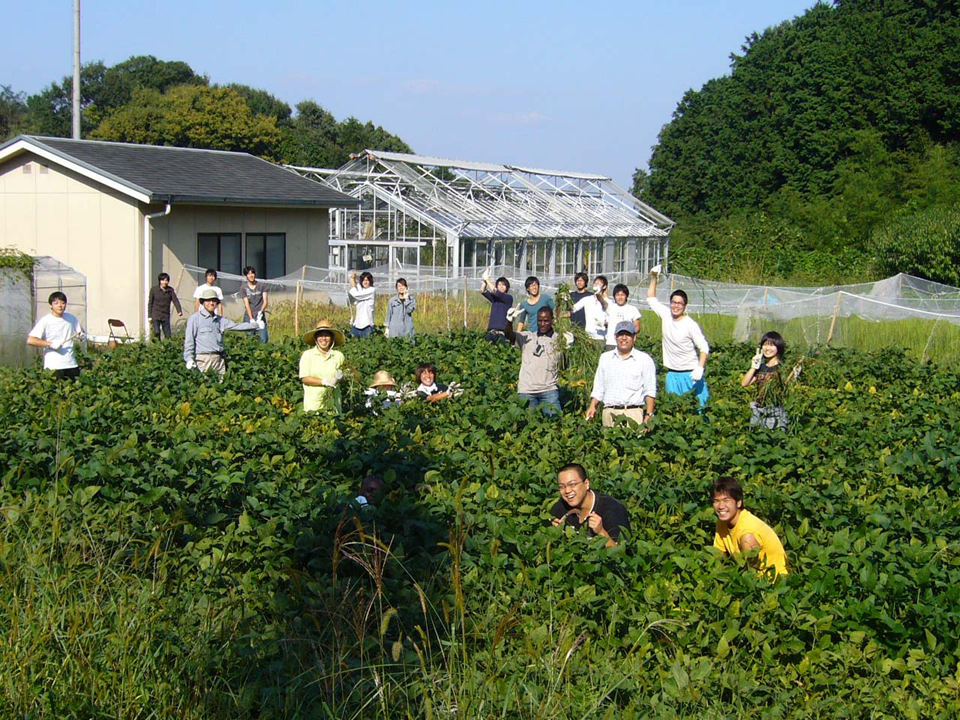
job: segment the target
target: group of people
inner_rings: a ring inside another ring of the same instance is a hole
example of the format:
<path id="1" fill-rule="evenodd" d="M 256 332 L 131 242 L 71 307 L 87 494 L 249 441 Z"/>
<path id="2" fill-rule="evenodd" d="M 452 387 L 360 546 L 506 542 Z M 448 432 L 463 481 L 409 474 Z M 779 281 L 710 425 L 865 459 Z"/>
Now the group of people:
<path id="1" fill-rule="evenodd" d="M 780 540 L 773 529 L 744 507 L 742 487 L 736 479 L 728 476 L 718 478 L 712 485 L 710 493 L 713 509 L 717 519 L 712 547 L 728 555 L 736 555 L 756 550 L 755 566 L 763 572 L 768 572 L 775 576 L 787 574 L 786 553 Z M 553 526 L 571 527 L 575 532 L 585 527 L 591 535 L 606 538 L 606 547 L 618 545 L 622 529 L 631 530 L 629 515 L 624 505 L 614 498 L 593 489 L 584 467 L 578 463 L 571 463 L 562 467 L 558 474 L 559 499 L 550 509 Z"/>

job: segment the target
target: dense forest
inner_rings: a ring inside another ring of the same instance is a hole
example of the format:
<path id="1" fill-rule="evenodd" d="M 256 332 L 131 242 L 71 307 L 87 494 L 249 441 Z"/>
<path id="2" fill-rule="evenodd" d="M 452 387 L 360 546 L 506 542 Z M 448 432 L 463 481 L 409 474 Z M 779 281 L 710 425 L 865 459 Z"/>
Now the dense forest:
<path id="1" fill-rule="evenodd" d="M 639 169 L 634 178 L 634 193 L 678 221 L 671 243 L 674 269 L 702 276 L 748 282 L 773 279 L 817 283 L 874 278 L 901 271 L 956 285 L 960 283 L 960 161 L 960 3 L 942 0 L 837 0 L 832 4 L 818 3 L 801 16 L 747 38 L 740 53 L 731 56 L 731 73 L 685 94 L 653 150 L 649 173 Z"/>
<path id="2" fill-rule="evenodd" d="M 207 77 L 196 73 L 187 63 L 141 55 L 109 67 L 100 61 L 87 64 L 81 69 L 82 138 L 224 150 L 246 151 L 277 162 L 336 168 L 348 162 L 350 153 L 369 148 L 401 152 L 412 152 L 407 144 L 381 127 L 352 118 L 340 121 L 313 100 L 305 100 L 293 108 L 264 90 L 238 84 L 213 86 Z M 0 141 L 20 133 L 65 137 L 71 136 L 72 76 L 28 97 L 7 86 L 0 86 Z"/>

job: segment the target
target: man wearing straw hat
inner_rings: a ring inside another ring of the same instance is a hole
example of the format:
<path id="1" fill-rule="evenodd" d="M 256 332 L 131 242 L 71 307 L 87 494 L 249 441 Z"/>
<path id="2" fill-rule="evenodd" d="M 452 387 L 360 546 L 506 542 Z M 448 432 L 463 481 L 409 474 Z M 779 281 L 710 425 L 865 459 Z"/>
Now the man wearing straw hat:
<path id="1" fill-rule="evenodd" d="M 299 363 L 299 376 L 303 385 L 304 396 L 303 403 L 305 412 L 324 412 L 339 415 L 342 411 L 342 402 L 340 392 L 337 386 L 343 375 L 341 368 L 344 362 L 344 355 L 334 346 L 343 346 L 345 339 L 343 333 L 335 328 L 329 320 L 321 320 L 314 328 L 303 335 L 303 342 L 311 347 L 302 354 Z"/>
<path id="2" fill-rule="evenodd" d="M 214 369 L 222 378 L 226 370 L 225 350 L 223 336 L 225 331 L 251 331 L 259 329 L 261 325 L 257 322 L 237 323 L 216 313 L 220 302 L 217 288 L 209 287 L 202 290 L 198 298 L 201 305 L 200 309 L 188 318 L 185 334 L 183 355 L 187 369 L 198 369 L 202 372 Z"/>
<path id="3" fill-rule="evenodd" d="M 396 389 L 397 385 L 389 371 L 382 370 L 376 372 L 372 383 L 365 392 L 366 400 L 365 407 L 374 411 L 400 405 L 402 400 Z"/>

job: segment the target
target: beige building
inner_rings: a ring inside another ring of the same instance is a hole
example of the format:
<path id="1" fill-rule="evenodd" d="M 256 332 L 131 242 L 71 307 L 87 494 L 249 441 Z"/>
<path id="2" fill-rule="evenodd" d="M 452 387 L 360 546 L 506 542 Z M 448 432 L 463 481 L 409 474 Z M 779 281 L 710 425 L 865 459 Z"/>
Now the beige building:
<path id="1" fill-rule="evenodd" d="M 121 319 L 133 334 L 144 334 L 149 327 L 146 317 L 147 296 L 160 271 L 169 273 L 175 285 L 179 282 L 184 311 L 192 311 L 196 278 L 181 271 L 186 263 L 238 274 L 245 265 L 254 265 L 260 278 L 278 277 L 305 265 L 326 266 L 329 254 L 329 208 L 357 206 L 357 200 L 266 161 L 244 153 L 149 146 L 21 135 L 0 146 L 0 247 L 11 246 L 32 255 L 51 255 L 87 276 L 87 332 L 92 335 L 108 335 L 107 318 Z"/>

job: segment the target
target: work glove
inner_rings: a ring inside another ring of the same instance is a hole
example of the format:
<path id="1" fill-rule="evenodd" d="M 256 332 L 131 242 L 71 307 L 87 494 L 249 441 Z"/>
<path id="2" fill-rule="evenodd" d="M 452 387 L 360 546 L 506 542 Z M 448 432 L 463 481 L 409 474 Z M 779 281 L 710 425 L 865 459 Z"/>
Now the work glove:
<path id="1" fill-rule="evenodd" d="M 697 366 L 692 370 L 690 374 L 691 378 L 695 383 L 700 381 L 703 377 L 704 373 L 704 368 L 701 366 Z"/>
<path id="2" fill-rule="evenodd" d="M 486 268 L 483 272 L 481 276 L 482 279 L 486 281 L 489 285 L 491 282 L 491 273 L 490 268 Z"/>
<path id="3" fill-rule="evenodd" d="M 267 327 L 265 321 L 262 316 L 261 312 L 257 317 L 256 323 L 259 330 L 263 330 Z"/>
<path id="4" fill-rule="evenodd" d="M 86 335 L 83 329 L 79 329 L 75 335 L 75 338 L 81 340 L 85 339 Z"/>
<path id="5" fill-rule="evenodd" d="M 507 321 L 512 322 L 515 320 L 520 311 L 520 308 L 509 308 L 506 313 L 506 317 Z"/>
<path id="6" fill-rule="evenodd" d="M 751 364 L 751 368 L 755 371 L 759 369 L 761 365 L 763 356 L 762 355 L 762 351 L 758 350 L 752 359 Z"/>
<path id="7" fill-rule="evenodd" d="M 449 385 L 447 389 L 452 397 L 459 397 L 463 394 L 463 390 L 458 382 L 454 382 Z"/>
<path id="8" fill-rule="evenodd" d="M 322 378 L 321 382 L 323 386 L 328 387 L 334 388 L 337 384 L 337 380 L 333 378 Z"/>
<path id="9" fill-rule="evenodd" d="M 63 347 L 63 342 L 58 340 L 54 341 L 53 340 L 49 346 L 51 350 L 57 351 Z"/>
<path id="10" fill-rule="evenodd" d="M 575 339 L 573 333 L 569 332 L 565 332 L 563 335 L 567 347 L 573 346 Z"/>
<path id="11" fill-rule="evenodd" d="M 388 338 L 390 337 L 390 333 L 389 326 L 385 326 L 384 329 L 384 337 Z"/>
<path id="12" fill-rule="evenodd" d="M 659 264 L 650 269 L 650 274 L 653 275 L 659 275 L 662 271 L 662 266 Z"/>
<path id="13" fill-rule="evenodd" d="M 196 360 L 192 359 L 186 360 L 185 366 L 187 370 L 192 370 L 197 368 Z"/>

